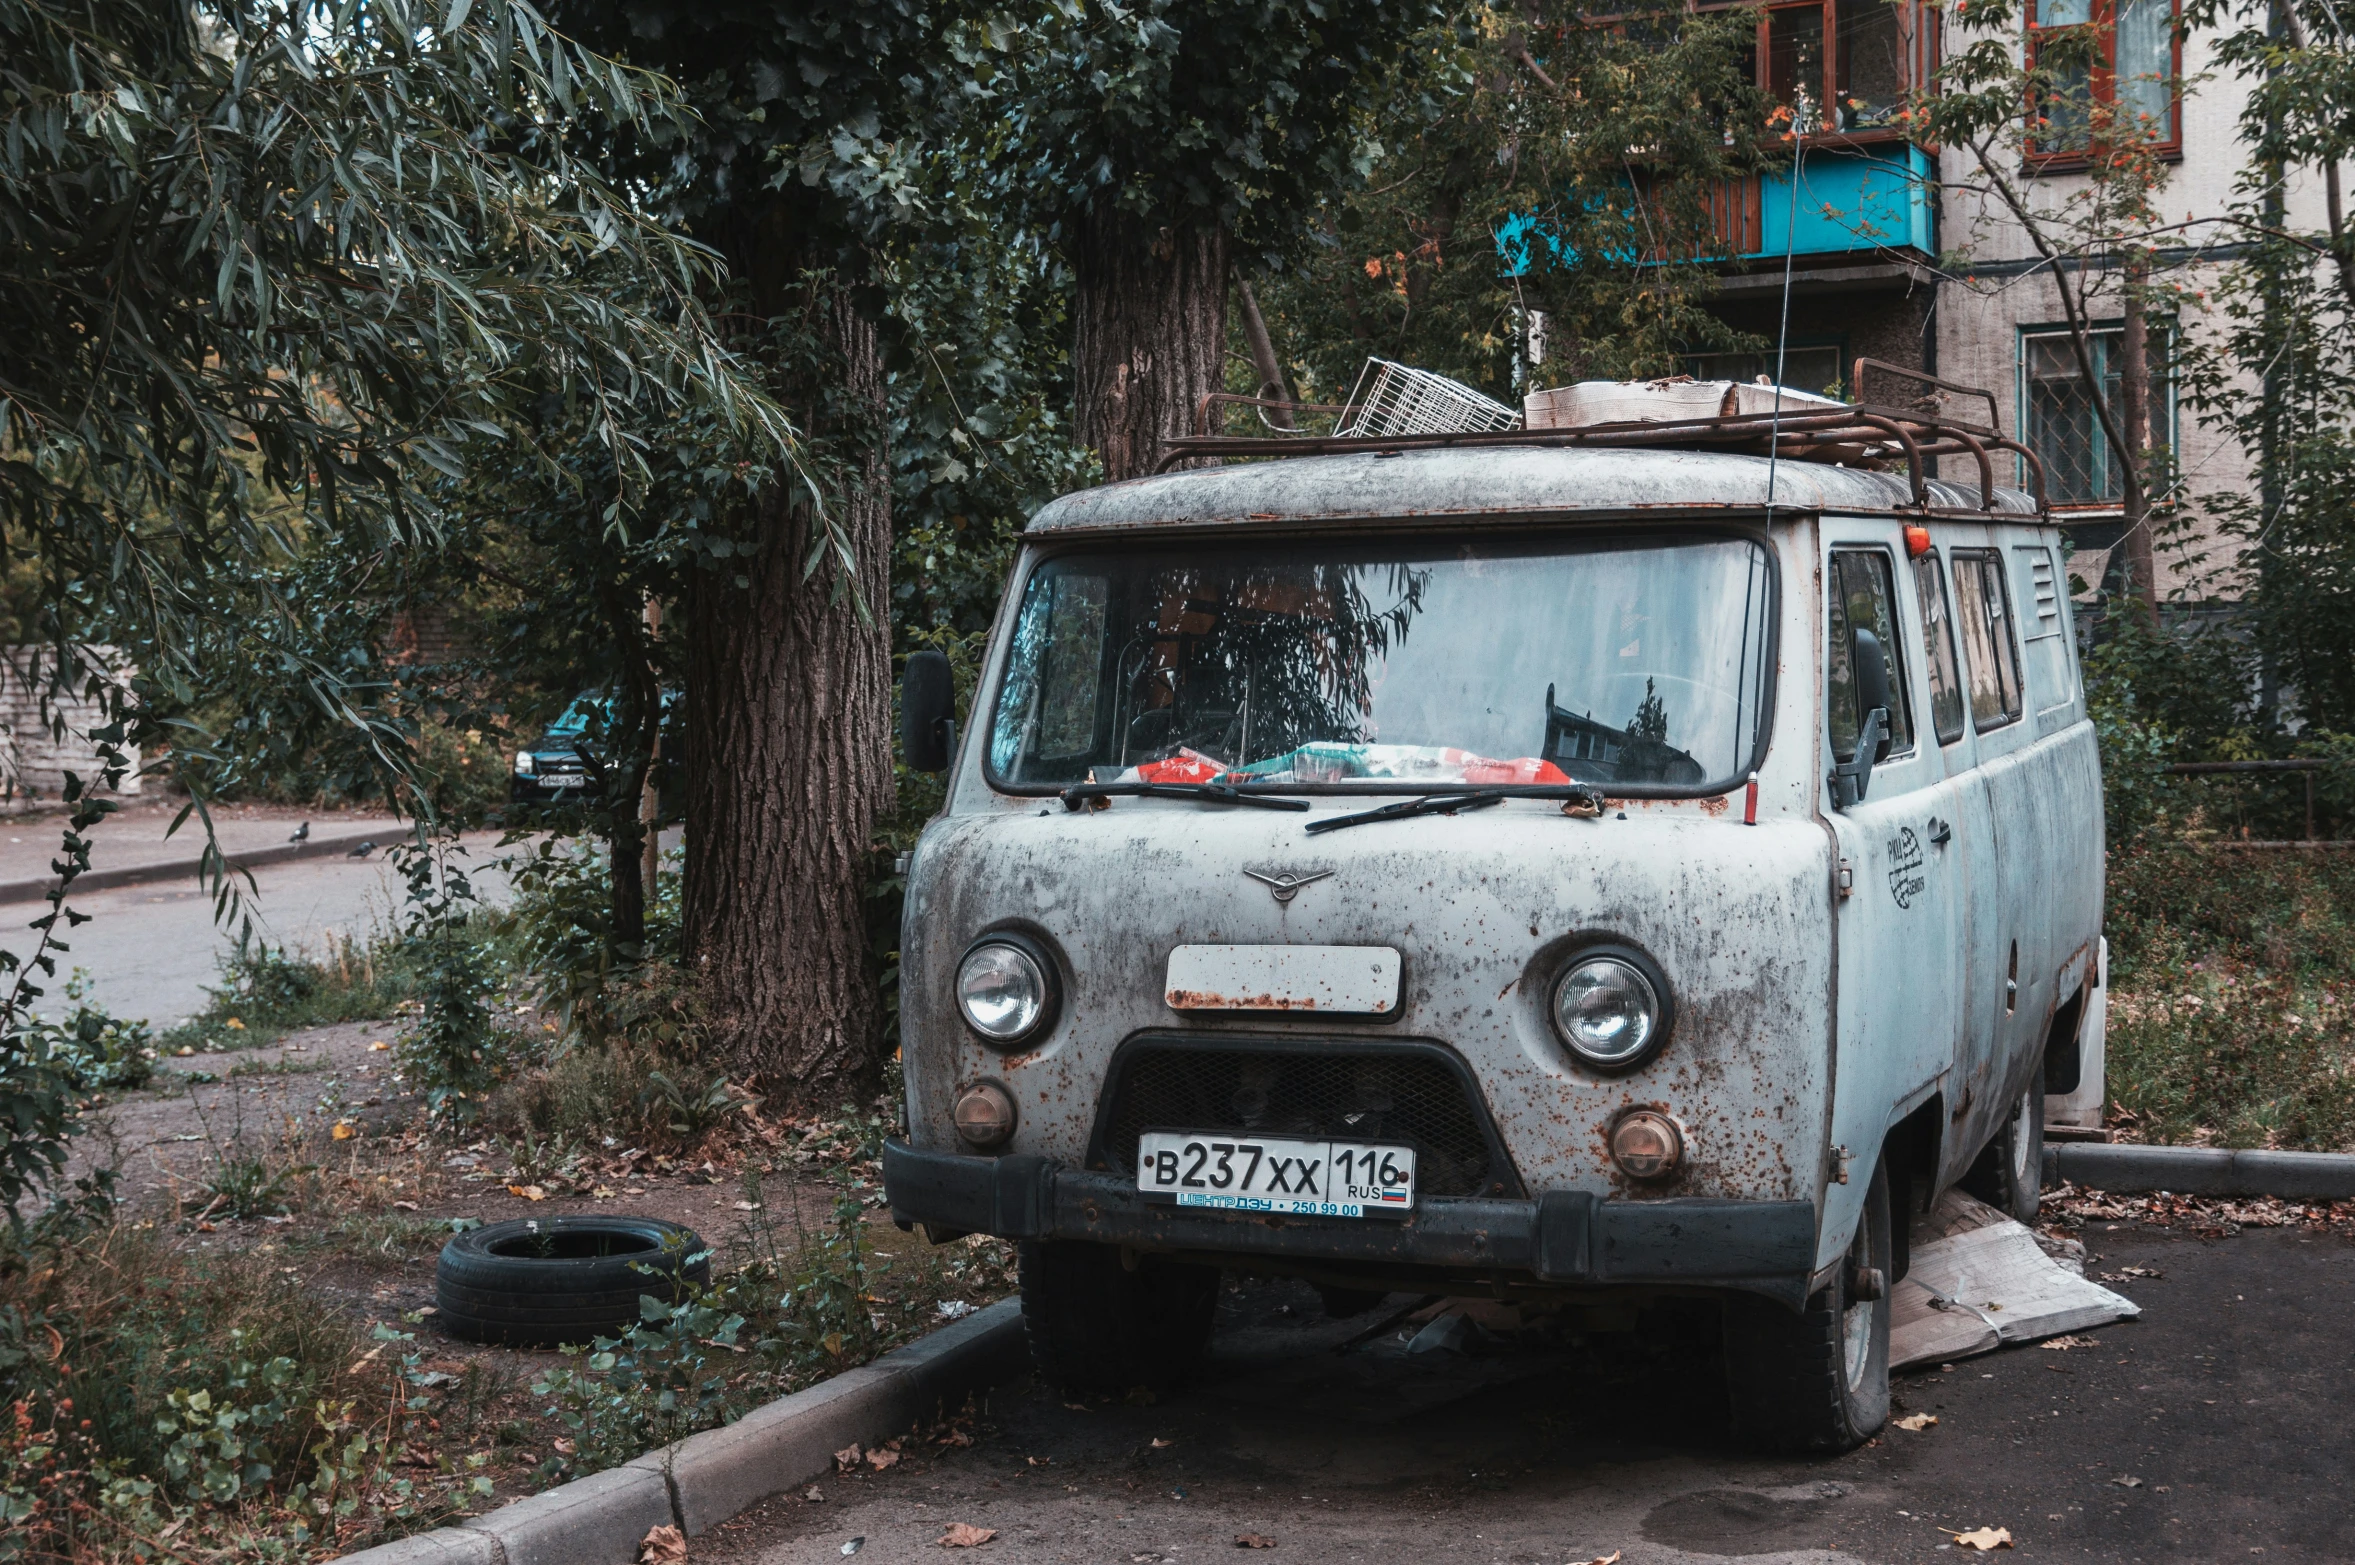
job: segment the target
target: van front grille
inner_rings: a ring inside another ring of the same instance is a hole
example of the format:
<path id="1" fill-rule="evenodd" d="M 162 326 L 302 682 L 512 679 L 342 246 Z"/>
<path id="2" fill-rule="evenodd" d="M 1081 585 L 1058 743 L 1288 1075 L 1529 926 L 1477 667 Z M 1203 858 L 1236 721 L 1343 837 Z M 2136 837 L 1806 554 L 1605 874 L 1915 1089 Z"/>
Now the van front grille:
<path id="1" fill-rule="evenodd" d="M 1133 1173 L 1139 1136 L 1150 1129 L 1382 1142 L 1412 1146 L 1417 1154 L 1419 1193 L 1432 1196 L 1519 1196 L 1521 1188 L 1460 1058 L 1437 1046 L 1417 1043 L 1333 1044 L 1144 1038 L 1127 1045 L 1115 1059 L 1100 1108 L 1092 1162 L 1122 1174 Z"/>

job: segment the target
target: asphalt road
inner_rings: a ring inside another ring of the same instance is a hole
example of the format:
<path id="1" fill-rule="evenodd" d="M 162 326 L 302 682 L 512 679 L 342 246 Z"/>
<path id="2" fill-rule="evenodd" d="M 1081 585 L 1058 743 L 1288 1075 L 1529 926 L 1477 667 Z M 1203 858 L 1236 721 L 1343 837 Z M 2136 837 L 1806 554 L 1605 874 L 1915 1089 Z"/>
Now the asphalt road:
<path id="1" fill-rule="evenodd" d="M 1346 1354 L 1305 1287 L 1253 1283 L 1230 1295 L 1212 1362 L 1191 1386 L 1152 1406 L 1074 1406 L 1033 1383 L 999 1390 L 981 1417 L 970 1449 L 916 1444 L 893 1470 L 821 1482 L 822 1501 L 781 1498 L 696 1544 L 696 1561 L 839 1563 L 855 1537 L 859 1565 L 943 1560 L 938 1541 L 954 1522 L 997 1530 L 973 1560 L 1172 1565 L 1259 1556 L 1274 1561 L 1461 1561 L 1471 1565 L 1566 1565 L 1618 1554 L 1623 1565 L 1710 1560 L 1837 1562 L 1969 1557 L 1950 1534 L 1989 1525 L 2010 1530 L 2016 1560 L 2341 1562 L 2355 1556 L 2354 1242 L 2334 1233 L 2260 1229 L 2210 1241 L 2163 1229 L 2093 1225 L 2085 1233 L 2095 1270 L 2157 1272 L 2116 1285 L 2146 1306 L 2143 1319 L 2094 1332 L 2089 1349 L 2016 1348 L 1899 1380 L 1899 1410 L 1935 1413 L 1938 1423 L 1827 1461 L 1759 1459 L 1726 1439 L 1705 1340 L 1592 1338 L 1587 1345 L 1410 1354 L 1392 1337 Z M 1246 1533 L 1273 1547 L 1247 1556 Z"/>
<path id="2" fill-rule="evenodd" d="M 62 979 L 76 967 L 89 971 L 96 999 L 117 1015 L 148 1020 L 160 1030 L 203 1008 L 206 988 L 219 982 L 219 958 L 235 948 L 237 926 L 216 924 L 212 902 L 189 874 L 73 896 L 69 906 L 92 919 L 61 936 L 70 949 L 56 957 L 60 982 L 52 984 L 38 1008 L 51 1012 L 62 1006 Z M 365 859 L 331 856 L 257 868 L 247 900 L 256 938 L 316 955 L 338 936 L 366 940 L 372 932 L 397 925 L 406 885 L 380 849 Z M 26 924 L 48 911 L 43 901 L 0 904 L 0 947 L 27 957 L 39 938 Z M 478 867 L 494 857 L 495 832 L 467 838 Z M 504 895 L 504 878 L 492 872 L 477 874 L 477 892 L 494 899 Z"/>

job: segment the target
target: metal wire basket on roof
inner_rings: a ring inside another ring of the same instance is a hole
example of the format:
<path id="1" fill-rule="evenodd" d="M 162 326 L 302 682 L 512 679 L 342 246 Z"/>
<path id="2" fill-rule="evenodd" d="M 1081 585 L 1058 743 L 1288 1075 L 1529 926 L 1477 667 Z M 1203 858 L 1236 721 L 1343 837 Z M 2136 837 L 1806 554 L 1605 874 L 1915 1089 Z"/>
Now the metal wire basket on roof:
<path id="1" fill-rule="evenodd" d="M 1521 413 L 1446 377 L 1379 358 L 1368 358 L 1335 431 L 1335 438 L 1366 438 L 1511 430 L 1522 425 Z"/>

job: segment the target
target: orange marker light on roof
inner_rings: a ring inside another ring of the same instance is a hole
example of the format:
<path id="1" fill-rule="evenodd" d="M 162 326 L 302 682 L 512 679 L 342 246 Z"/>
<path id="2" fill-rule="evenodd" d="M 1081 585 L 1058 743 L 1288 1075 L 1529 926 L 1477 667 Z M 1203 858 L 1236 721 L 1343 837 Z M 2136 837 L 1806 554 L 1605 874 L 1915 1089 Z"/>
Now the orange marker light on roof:
<path id="1" fill-rule="evenodd" d="M 1930 552 L 1932 546 L 1928 528 L 1919 524 L 1908 524 L 1903 528 L 1908 557 L 1918 558 Z"/>

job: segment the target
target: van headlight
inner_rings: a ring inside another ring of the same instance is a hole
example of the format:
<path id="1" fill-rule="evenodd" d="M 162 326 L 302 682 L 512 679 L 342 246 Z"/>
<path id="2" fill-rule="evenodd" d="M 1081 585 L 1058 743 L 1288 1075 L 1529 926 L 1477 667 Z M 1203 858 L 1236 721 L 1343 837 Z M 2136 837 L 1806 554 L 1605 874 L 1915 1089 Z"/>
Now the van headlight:
<path id="1" fill-rule="evenodd" d="M 529 777 L 536 773 L 536 756 L 529 750 L 520 750 L 514 756 L 513 769 L 514 775 Z"/>
<path id="2" fill-rule="evenodd" d="M 1052 963 L 1036 945 L 1017 936 L 993 935 L 978 942 L 965 953 L 957 972 L 955 995 L 967 1025 L 986 1042 L 999 1047 L 1012 1047 L 1046 1030 L 1053 1022 L 1056 1000 Z"/>
<path id="3" fill-rule="evenodd" d="M 1555 983 L 1552 999 L 1552 1022 L 1563 1041 L 1582 1062 L 1604 1071 L 1626 1070 L 1648 1058 L 1665 1037 L 1667 1018 L 1666 984 L 1631 952 L 1588 953 L 1570 965 Z"/>

